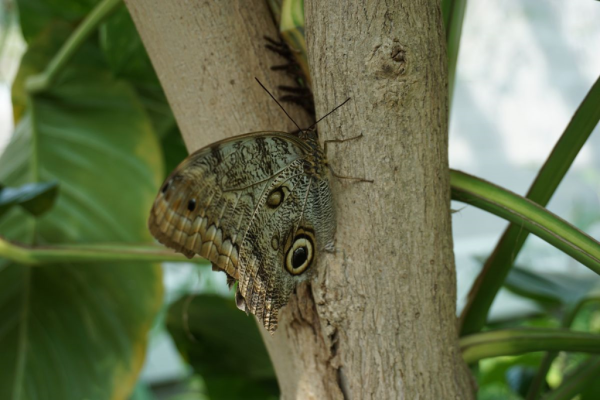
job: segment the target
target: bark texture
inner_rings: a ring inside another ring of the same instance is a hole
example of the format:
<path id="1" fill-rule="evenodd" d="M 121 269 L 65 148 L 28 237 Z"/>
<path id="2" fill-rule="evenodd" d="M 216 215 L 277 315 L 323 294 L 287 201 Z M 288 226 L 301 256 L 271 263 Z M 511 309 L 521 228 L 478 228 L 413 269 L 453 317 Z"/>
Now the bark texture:
<path id="1" fill-rule="evenodd" d="M 446 70 L 443 30 L 438 0 L 413 0 L 380 2 L 358 1 L 333 2 L 305 1 L 310 61 L 319 116 L 324 114 L 350 96 L 352 101 L 320 124 L 321 139 L 344 138 L 364 134 L 361 140 L 329 146 L 329 159 L 339 174 L 375 179 L 373 184 L 332 179 L 338 214 L 337 252 L 321 255 L 313 280 L 300 286 L 280 314 L 280 326 L 274 336 L 263 335 L 273 360 L 284 399 L 467 399 L 473 397 L 468 375 L 458 351 L 455 317 L 455 278 L 449 210 L 449 177 L 447 157 L 447 125 Z M 262 130 L 294 130 L 293 125 L 254 81 L 256 75 L 269 88 L 291 83 L 281 74 L 271 72 L 268 67 L 283 63 L 277 56 L 264 50 L 262 35 L 276 37 L 276 31 L 264 1 L 196 2 L 181 0 L 125 0 L 164 87 L 190 152 L 219 139 L 247 132 Z M 308 126 L 308 118 L 300 109 L 286 107 L 301 126 Z"/>

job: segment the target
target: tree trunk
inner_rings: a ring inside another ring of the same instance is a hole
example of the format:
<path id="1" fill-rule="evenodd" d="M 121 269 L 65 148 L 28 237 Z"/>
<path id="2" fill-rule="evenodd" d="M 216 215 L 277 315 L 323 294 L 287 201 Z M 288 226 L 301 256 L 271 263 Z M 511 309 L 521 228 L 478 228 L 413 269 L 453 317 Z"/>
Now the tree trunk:
<path id="1" fill-rule="evenodd" d="M 462 399 L 473 398 L 469 377 L 458 348 L 455 312 L 455 277 L 449 208 L 450 193 L 447 153 L 447 101 L 445 49 L 439 1 L 409 0 L 383 3 L 349 1 L 340 3 L 306 0 L 306 11 L 309 54 L 318 115 L 324 114 L 350 96 L 352 101 L 319 124 L 321 139 L 346 138 L 364 134 L 361 140 L 329 145 L 329 159 L 337 174 L 375 179 L 373 184 L 332 178 L 338 218 L 336 253 L 320 255 L 315 279 L 300 286 L 280 314 L 280 325 L 275 335 L 263 334 L 275 367 L 283 399 Z M 277 56 L 264 50 L 262 35 L 277 37 L 265 1 L 195 2 L 180 0 L 125 0 L 167 94 L 189 150 L 193 150 L 225 137 L 257 130 L 294 130 L 293 125 L 254 81 L 256 75 L 269 89 L 285 83 L 285 77 L 268 69 L 283 62 Z M 308 117 L 298 109 L 287 107 L 300 126 L 308 126 Z"/>

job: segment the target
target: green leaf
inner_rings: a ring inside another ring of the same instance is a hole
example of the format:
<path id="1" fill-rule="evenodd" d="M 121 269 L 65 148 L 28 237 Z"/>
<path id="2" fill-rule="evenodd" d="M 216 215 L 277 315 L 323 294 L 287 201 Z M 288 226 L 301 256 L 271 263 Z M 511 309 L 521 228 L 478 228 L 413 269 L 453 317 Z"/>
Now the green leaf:
<path id="1" fill-rule="evenodd" d="M 304 0 L 284 0 L 281 4 L 280 27 L 280 34 L 287 44 L 307 81 L 305 86 L 312 87 L 311 78 L 308 63 L 307 48 L 305 36 Z"/>
<path id="2" fill-rule="evenodd" d="M 541 206 L 545 207 L 572 164 L 575 158 L 600 119 L 600 76 L 582 102 L 533 183 L 526 197 Z M 485 325 L 489 310 L 512 265 L 528 236 L 528 232 L 523 232 L 519 224 L 511 224 L 504 233 L 474 284 L 469 294 L 467 303 L 461 315 L 461 335 L 477 332 Z"/>
<path id="3" fill-rule="evenodd" d="M 505 385 L 495 384 L 491 384 L 493 385 L 482 386 L 477 393 L 477 400 L 522 400 L 522 397 L 518 395 L 511 391 L 509 387 Z"/>
<path id="4" fill-rule="evenodd" d="M 7 43 L 10 43 L 9 37 L 10 39 L 12 37 L 11 32 L 13 28 L 18 22 L 18 18 L 17 11 L 15 6 L 12 2 L 8 2 L 0 2 L 0 56 L 4 56 L 6 53 L 8 48 Z M 0 75 L 0 79 L 6 80 L 5 76 Z"/>
<path id="5" fill-rule="evenodd" d="M 95 7 L 77 27 L 64 43 L 46 66 L 41 74 L 29 77 L 26 82 L 26 90 L 31 94 L 41 92 L 47 90 L 54 82 L 81 47 L 97 30 L 98 25 L 117 8 L 122 5 L 121 0 L 103 0 Z"/>
<path id="6" fill-rule="evenodd" d="M 29 43 L 27 52 L 23 55 L 20 66 L 11 89 L 15 125 L 19 122 L 29 104 L 29 95 L 25 85 L 29 78 L 35 75 L 41 74 L 52 61 L 63 45 L 73 35 L 73 28 L 62 21 L 56 21 L 47 26 L 37 38 Z M 85 46 L 78 48 L 74 54 L 71 63 L 77 65 L 77 69 L 84 71 L 89 70 L 93 73 L 97 72 L 98 66 L 104 66 L 105 62 L 103 56 L 96 47 L 89 43 Z M 70 68 L 65 74 L 59 73 L 54 83 L 57 87 L 69 79 L 74 69 Z"/>
<path id="7" fill-rule="evenodd" d="M 567 306 L 571 306 L 579 302 L 598 286 L 600 280 L 588 277 L 573 276 L 568 274 L 555 274 L 536 272 L 517 267 L 514 267 L 510 272 L 505 283 L 505 287 L 514 293 L 533 300 L 544 306 L 551 307 L 555 307 L 560 305 Z"/>
<path id="8" fill-rule="evenodd" d="M 0 217 L 13 206 L 20 205 L 24 209 L 34 216 L 39 216 L 50 209 L 53 205 L 58 192 L 58 185 L 55 181 L 42 183 L 26 184 L 16 188 L 5 187 L 0 189 Z"/>
<path id="9" fill-rule="evenodd" d="M 174 303 L 168 311 L 167 326 L 180 352 L 204 379 L 208 393 L 211 398 L 230 398 L 261 399 L 278 397 L 278 385 L 271 362 L 254 319 L 237 309 L 232 299 L 226 299 L 218 296 L 205 294 L 192 297 L 187 296 Z"/>
<path id="10" fill-rule="evenodd" d="M 448 80 L 450 104 L 452 104 L 453 92 L 456 79 L 456 69 L 460 45 L 463 24 L 467 0 L 442 0 L 442 11 L 446 35 L 448 63 Z"/>
<path id="11" fill-rule="evenodd" d="M 524 328 L 520 329 L 511 329 L 485 332 L 471 335 L 461 338 L 459 342 L 463 358 L 468 364 L 474 363 L 482 359 L 501 356 L 516 355 L 530 352 L 547 351 L 561 351 L 595 353 L 600 353 L 600 335 L 583 332 L 572 331 L 567 329 L 547 329 Z"/>
<path id="12" fill-rule="evenodd" d="M 480 364 L 477 380 L 478 384 L 482 387 L 494 384 L 499 384 L 508 386 L 507 375 L 508 371 L 517 366 L 534 367 L 538 365 L 542 358 L 541 353 L 529 353 L 524 355 L 485 360 L 485 361 Z"/>
<path id="13" fill-rule="evenodd" d="M 57 20 L 66 21 L 75 24 L 86 16 L 100 0 L 16 0 L 19 11 L 20 23 L 24 39 L 28 42 L 38 37 L 38 35 L 52 23 Z"/>
<path id="14" fill-rule="evenodd" d="M 109 66 L 116 77 L 123 78 L 133 84 L 148 114 L 152 120 L 155 132 L 162 138 L 166 137 L 168 133 L 174 130 L 179 134 L 174 116 L 140 37 L 128 11 L 125 7 L 120 7 L 100 28 L 100 44 Z M 180 162 L 187 154 L 187 150 L 179 160 Z"/>
<path id="15" fill-rule="evenodd" d="M 31 182 L 58 181 L 62 188 L 51 211 L 37 219 L 17 208 L 11 209 L 0 223 L 0 232 L 9 239 L 29 245 L 120 242 L 135 243 L 151 242 L 151 238 L 146 228 L 146 218 L 162 177 L 162 159 L 156 136 L 134 90 L 128 84 L 114 80 L 99 61 L 99 49 L 87 45 L 78 54 L 53 87 L 42 94 L 27 99 L 27 107 L 5 152 L 0 159 L 0 181 L 16 186 Z M 0 258 L 0 346 L 2 353 L 0 360 L 0 398 L 101 399 L 126 397 L 131 392 L 144 357 L 148 331 L 161 303 L 162 297 L 161 271 L 158 265 L 149 263 L 74 263 L 29 267 Z M 39 58 L 31 54 L 49 41 L 31 44 L 21 66 L 20 79 L 27 79 L 27 71 L 39 70 L 41 66 L 28 63 Z"/>
<path id="16" fill-rule="evenodd" d="M 451 175 L 452 198 L 472 205 L 504 218 L 520 226 L 522 230 L 529 231 L 561 250 L 600 275 L 600 243 L 560 218 L 532 201 L 483 180 L 461 172 L 452 170 Z"/>
<path id="17" fill-rule="evenodd" d="M 115 13 L 100 26 L 100 45 L 109 67 L 117 77 L 125 78 L 134 84 L 157 84 L 158 80 L 144 46 L 131 17 L 126 7 L 120 7 Z"/>
<path id="18" fill-rule="evenodd" d="M 143 383 L 140 382 L 139 381 L 135 387 L 133 392 L 129 398 L 129 400 L 157 400 L 149 386 Z"/>
<path id="19" fill-rule="evenodd" d="M 123 78 L 132 83 L 147 113 L 151 119 L 155 131 L 160 138 L 164 156 L 165 166 L 165 174 L 168 175 L 188 154 L 168 101 L 152 65 L 148 55 L 127 8 L 122 7 L 103 24 L 100 29 L 100 44 L 110 68 L 116 77 Z"/>
<path id="20" fill-rule="evenodd" d="M 600 366 L 596 365 L 596 368 L 590 367 L 591 370 L 588 375 L 589 379 L 581 385 L 582 387 L 580 400 L 596 400 L 600 398 L 600 382 L 597 378 L 598 374 L 600 374 Z"/>

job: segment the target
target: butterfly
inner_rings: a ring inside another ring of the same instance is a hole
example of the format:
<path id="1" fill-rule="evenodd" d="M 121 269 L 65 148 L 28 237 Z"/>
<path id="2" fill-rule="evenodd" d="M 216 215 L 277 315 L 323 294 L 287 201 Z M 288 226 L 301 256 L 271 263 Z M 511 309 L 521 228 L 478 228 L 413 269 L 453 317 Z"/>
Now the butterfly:
<path id="1" fill-rule="evenodd" d="M 330 183 L 330 175 L 338 176 L 329 168 L 324 149 L 319 143 L 315 124 L 311 128 L 292 133 L 270 131 L 249 133 L 225 139 L 200 149 L 189 156 L 166 178 L 152 206 L 148 224 L 151 233 L 159 242 L 191 258 L 197 254 L 211 261 L 214 270 L 225 271 L 230 288 L 237 282 L 236 303 L 240 309 L 253 314 L 270 333 L 277 329 L 279 311 L 287 302 L 297 283 L 306 279 L 315 265 L 318 251 L 333 250 L 336 221 Z M 346 103 L 348 99 L 319 120 L 324 118 Z M 343 142 L 352 138 L 324 142 Z"/>
<path id="2" fill-rule="evenodd" d="M 277 327 L 279 310 L 286 304 L 295 286 L 315 264 L 317 252 L 326 249 L 333 249 L 336 222 L 326 159 L 314 129 L 295 134 L 280 132 L 256 132 L 225 139 L 197 151 L 184 160 L 167 178 L 161 188 L 152 207 L 148 224 L 152 234 L 158 241 L 190 258 L 197 254 L 209 260 L 215 269 L 225 271 L 230 285 L 237 280 L 236 301 L 238 308 L 253 313 L 268 331 L 274 332 Z"/>

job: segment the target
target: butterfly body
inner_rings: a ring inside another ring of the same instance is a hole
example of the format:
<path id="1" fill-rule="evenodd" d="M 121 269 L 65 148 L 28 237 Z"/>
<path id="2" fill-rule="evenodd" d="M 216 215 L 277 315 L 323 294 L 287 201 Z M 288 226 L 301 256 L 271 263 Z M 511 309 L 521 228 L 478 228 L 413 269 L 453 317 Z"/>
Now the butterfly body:
<path id="1" fill-rule="evenodd" d="M 282 132 L 256 132 L 229 138 L 196 151 L 183 161 L 164 182 L 154 203 L 149 220 L 150 231 L 160 242 L 190 258 L 197 254 L 211 261 L 214 268 L 225 271 L 230 282 L 239 281 L 236 297 L 238 306 L 253 313 L 271 333 L 276 329 L 279 309 L 285 305 L 297 282 L 306 278 L 309 270 L 315 265 L 317 251 L 334 247 L 335 218 L 329 182 L 329 172 L 324 154 L 314 131 L 302 131 L 298 135 Z"/>

